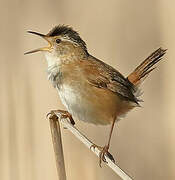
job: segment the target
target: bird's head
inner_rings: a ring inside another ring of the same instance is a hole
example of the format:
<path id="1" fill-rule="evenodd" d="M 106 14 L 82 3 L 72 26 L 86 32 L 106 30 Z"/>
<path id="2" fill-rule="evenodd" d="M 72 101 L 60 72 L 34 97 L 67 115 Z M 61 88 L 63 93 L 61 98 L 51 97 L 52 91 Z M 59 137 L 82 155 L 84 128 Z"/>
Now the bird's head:
<path id="1" fill-rule="evenodd" d="M 39 36 L 43 38 L 47 41 L 49 45 L 46 47 L 36 49 L 25 53 L 26 54 L 43 51 L 46 54 L 51 57 L 52 56 L 60 58 L 62 57 L 77 56 L 81 55 L 85 56 L 88 55 L 86 44 L 81 38 L 78 33 L 71 28 L 71 27 L 64 25 L 59 25 L 55 27 L 47 34 L 46 35 L 38 33 L 39 32 L 28 31 L 28 33 L 31 33 Z"/>

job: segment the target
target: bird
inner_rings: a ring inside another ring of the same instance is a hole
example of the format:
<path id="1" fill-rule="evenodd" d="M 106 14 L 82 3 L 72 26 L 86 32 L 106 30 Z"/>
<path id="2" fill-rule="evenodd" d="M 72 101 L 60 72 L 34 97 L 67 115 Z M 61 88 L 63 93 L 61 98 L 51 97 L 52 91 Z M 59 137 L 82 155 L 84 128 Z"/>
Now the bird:
<path id="1" fill-rule="evenodd" d="M 136 107 L 140 107 L 140 102 L 143 101 L 139 98 L 141 94 L 140 86 L 144 80 L 155 68 L 155 64 L 159 62 L 164 54 L 166 53 L 166 49 L 160 48 L 156 50 L 148 57 L 135 69 L 126 78 L 116 69 L 104 62 L 91 55 L 88 50 L 85 41 L 80 37 L 79 33 L 70 26 L 66 25 L 57 25 L 46 34 L 47 35 L 32 31 L 27 31 L 29 33 L 40 36 L 48 42 L 48 46 L 36 49 L 25 53 L 25 54 L 29 54 L 37 52 L 43 52 L 45 56 L 48 65 L 47 69 L 48 77 L 52 84 L 57 90 L 62 103 L 65 106 L 66 110 L 55 110 L 51 111 L 52 114 L 60 112 L 63 117 L 68 117 L 73 125 L 75 124 L 74 119 L 98 125 L 106 125 L 111 124 L 107 143 L 103 146 L 99 146 L 94 143 L 91 148 L 97 148 L 100 150 L 99 159 L 100 168 L 102 161 L 106 162 L 105 155 L 107 155 L 114 161 L 113 156 L 109 153 L 109 149 L 114 125 L 131 110 Z"/>

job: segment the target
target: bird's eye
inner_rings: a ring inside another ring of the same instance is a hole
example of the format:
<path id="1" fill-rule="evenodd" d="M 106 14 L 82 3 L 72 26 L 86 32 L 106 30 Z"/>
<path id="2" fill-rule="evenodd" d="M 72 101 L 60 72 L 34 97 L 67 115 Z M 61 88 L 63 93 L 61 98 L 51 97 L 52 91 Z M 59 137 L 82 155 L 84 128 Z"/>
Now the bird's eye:
<path id="1" fill-rule="evenodd" d="M 61 39 L 56 39 L 56 43 L 59 44 L 61 41 Z"/>

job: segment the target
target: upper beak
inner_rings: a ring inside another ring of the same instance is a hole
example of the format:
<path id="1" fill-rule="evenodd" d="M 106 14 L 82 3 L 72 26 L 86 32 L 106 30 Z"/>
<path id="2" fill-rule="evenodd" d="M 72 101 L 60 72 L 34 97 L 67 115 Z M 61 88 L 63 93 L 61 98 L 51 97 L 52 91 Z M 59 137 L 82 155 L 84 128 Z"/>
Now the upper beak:
<path id="1" fill-rule="evenodd" d="M 50 41 L 48 36 L 43 34 L 31 31 L 26 31 L 29 33 L 37 35 L 45 39 L 49 44 L 49 46 L 47 47 L 40 48 L 30 51 L 29 51 L 23 54 L 26 54 L 24 55 L 29 54 L 41 51 L 50 51 L 52 46 L 51 41 Z"/>

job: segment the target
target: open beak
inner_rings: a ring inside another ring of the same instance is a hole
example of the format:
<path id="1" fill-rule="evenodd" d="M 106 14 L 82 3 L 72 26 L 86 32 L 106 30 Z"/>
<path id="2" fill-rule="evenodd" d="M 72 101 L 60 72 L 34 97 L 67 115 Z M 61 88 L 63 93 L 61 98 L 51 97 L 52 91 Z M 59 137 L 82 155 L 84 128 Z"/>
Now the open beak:
<path id="1" fill-rule="evenodd" d="M 30 31 L 26 31 L 29 33 L 37 35 L 45 39 L 49 44 L 49 46 L 47 47 L 40 48 L 30 51 L 29 51 L 25 53 L 24 54 L 24 55 L 33 53 L 41 51 L 50 51 L 52 46 L 51 42 L 50 41 L 48 36 L 46 35 L 41 34 L 36 32 Z"/>

